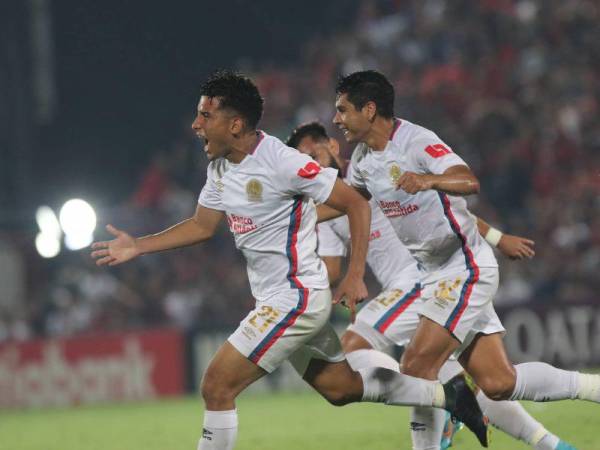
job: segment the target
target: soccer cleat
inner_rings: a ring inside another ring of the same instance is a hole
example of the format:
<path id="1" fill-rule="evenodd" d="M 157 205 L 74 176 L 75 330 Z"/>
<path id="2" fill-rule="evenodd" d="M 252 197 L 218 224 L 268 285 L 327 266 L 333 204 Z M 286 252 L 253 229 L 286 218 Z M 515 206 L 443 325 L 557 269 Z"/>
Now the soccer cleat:
<path id="1" fill-rule="evenodd" d="M 455 434 L 463 428 L 463 422 L 453 420 L 449 412 L 446 412 L 446 418 L 444 427 L 440 446 L 441 450 L 446 450 L 453 445 L 453 438 Z"/>
<path id="2" fill-rule="evenodd" d="M 569 444 L 561 440 L 555 448 L 555 450 L 577 450 L 576 448 Z"/>
<path id="3" fill-rule="evenodd" d="M 454 420 L 463 422 L 476 436 L 483 447 L 488 447 L 490 429 L 488 426 L 488 418 L 483 415 L 475 396 L 473 389 L 466 381 L 463 375 L 459 374 L 443 385 L 446 399 L 446 410 L 449 411 Z"/>

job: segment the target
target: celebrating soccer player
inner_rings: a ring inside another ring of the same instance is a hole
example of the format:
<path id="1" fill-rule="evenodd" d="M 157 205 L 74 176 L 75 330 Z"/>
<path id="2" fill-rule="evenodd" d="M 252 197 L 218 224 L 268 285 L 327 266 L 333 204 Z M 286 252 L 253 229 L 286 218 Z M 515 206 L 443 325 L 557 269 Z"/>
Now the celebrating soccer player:
<path id="1" fill-rule="evenodd" d="M 235 443 L 238 423 L 235 399 L 240 392 L 288 359 L 305 380 L 331 403 L 339 405 L 360 401 L 380 402 L 395 405 L 432 406 L 445 408 L 485 440 L 487 426 L 473 393 L 464 382 L 456 378 L 445 384 L 413 377 L 380 367 L 368 367 L 354 372 L 346 361 L 338 338 L 328 321 L 332 302 L 326 270 L 316 253 L 316 201 L 347 214 L 351 233 L 352 249 L 348 270 L 332 300 L 345 302 L 353 311 L 356 303 L 368 296 L 363 279 L 369 232 L 370 210 L 367 202 L 351 188 L 339 180 L 335 170 L 322 167 L 308 156 L 286 146 L 280 140 L 256 129 L 262 114 L 263 101 L 255 85 L 246 77 L 230 72 L 217 72 L 203 84 L 193 129 L 205 143 L 205 151 L 210 161 L 207 171 L 207 181 L 201 192 L 194 216 L 157 234 L 136 238 L 111 226 L 108 230 L 117 237 L 110 241 L 94 243 L 92 255 L 99 265 L 117 265 L 143 254 L 200 243 L 213 236 L 220 221 L 226 217 L 236 245 L 247 259 L 248 275 L 256 306 L 214 356 L 203 377 L 202 394 L 206 407 L 200 449 L 232 449 Z"/>
<path id="2" fill-rule="evenodd" d="M 421 274 L 416 262 L 396 235 L 390 223 L 375 201 L 371 199 L 371 230 L 367 261 L 373 273 L 382 287 L 382 291 L 360 310 L 356 318 L 341 338 L 343 349 L 352 368 L 356 370 L 371 365 L 379 365 L 398 370 L 398 363 L 388 356 L 370 349 L 389 352 L 396 346 L 405 346 L 413 335 L 419 322 L 419 313 L 422 302 L 418 294 Z M 537 421 L 516 401 L 492 401 L 479 391 L 477 398 L 484 413 L 493 425 L 515 438 L 525 442 L 537 450 L 568 450 L 573 448 L 549 431 Z M 341 173 L 347 173 L 349 162 L 340 158 L 339 143 L 328 135 L 323 125 L 313 122 L 299 126 L 293 130 L 287 144 L 315 158 L 322 167 L 338 167 Z M 326 264 L 332 285 L 341 276 L 342 258 L 346 256 L 351 237 L 347 219 L 343 216 L 318 224 L 318 253 Z M 431 433 L 424 426 L 411 426 L 414 449 L 424 448 L 445 450 L 451 445 L 453 433 L 457 425 L 448 418 L 445 411 L 433 408 L 430 412 L 432 418 Z M 478 217 L 479 232 L 510 259 L 532 258 L 534 254 L 532 241 L 521 237 L 500 233 L 497 240 L 490 238 L 490 226 Z M 438 379 L 444 381 L 462 372 L 462 367 L 452 358 L 443 365 Z M 418 423 L 414 415 L 419 412 L 413 408 L 411 423 Z"/>
<path id="3" fill-rule="evenodd" d="M 422 302 L 420 322 L 402 358 L 401 368 L 405 374 L 436 380 L 441 367 L 451 354 L 459 355 L 459 361 L 487 396 L 495 400 L 522 400 L 545 401 L 568 399 L 578 399 L 600 402 L 600 376 L 562 370 L 540 362 L 512 365 L 506 354 L 502 340 L 504 330 L 491 303 L 498 286 L 498 267 L 491 247 L 480 237 L 476 218 L 468 211 L 464 196 L 479 192 L 479 182 L 464 161 L 432 131 L 394 116 L 394 88 L 383 75 L 375 71 L 361 71 L 344 77 L 338 81 L 334 122 L 342 131 L 347 141 L 358 144 L 354 151 L 348 177 L 352 185 L 367 198 L 373 197 L 389 220 L 397 235 L 425 271 L 420 287 Z M 431 412 L 421 407 L 416 420 L 430 430 Z M 494 233 L 489 237 L 497 240 L 498 234 Z"/>

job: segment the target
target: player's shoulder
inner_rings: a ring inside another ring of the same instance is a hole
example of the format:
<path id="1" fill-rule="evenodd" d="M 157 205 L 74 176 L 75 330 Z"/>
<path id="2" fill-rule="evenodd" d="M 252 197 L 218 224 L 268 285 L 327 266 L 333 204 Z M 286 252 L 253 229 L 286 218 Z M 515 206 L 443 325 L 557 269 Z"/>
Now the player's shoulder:
<path id="1" fill-rule="evenodd" d="M 433 131 L 425 127 L 409 121 L 405 119 L 401 119 L 400 125 L 392 140 L 395 144 L 404 144 L 416 141 L 430 139 L 434 138 L 439 139 Z"/>
<path id="2" fill-rule="evenodd" d="M 296 149 L 287 146 L 278 138 L 261 131 L 262 135 L 260 146 L 255 150 L 254 156 L 261 161 L 272 164 L 283 160 L 299 153 Z"/>

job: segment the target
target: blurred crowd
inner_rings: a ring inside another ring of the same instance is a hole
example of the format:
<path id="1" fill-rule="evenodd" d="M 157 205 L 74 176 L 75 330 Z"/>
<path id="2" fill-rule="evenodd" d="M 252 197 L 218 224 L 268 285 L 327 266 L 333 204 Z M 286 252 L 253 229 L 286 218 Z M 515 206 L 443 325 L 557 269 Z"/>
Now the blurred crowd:
<path id="1" fill-rule="evenodd" d="M 503 231 L 535 239 L 536 256 L 533 262 L 512 262 L 500 257 L 501 277 L 497 306 L 536 302 L 551 305 L 600 300 L 600 189 L 600 4 L 591 0 L 413 0 L 382 1 L 363 0 L 354 20 L 328 36 L 313 36 L 305 44 L 301 60 L 288 68 L 274 64 L 258 68 L 245 61 L 239 68 L 254 78 L 266 100 L 261 128 L 284 139 L 296 124 L 317 119 L 326 123 L 334 137 L 341 137 L 331 126 L 336 76 L 372 67 L 385 73 L 395 86 L 397 115 L 432 129 L 469 163 L 481 182 L 482 194 L 470 200 L 473 211 Z M 27 301 L 22 308 L 0 312 L 0 339 L 63 335 L 170 324 L 187 331 L 217 327 L 234 327 L 252 306 L 244 264 L 228 231 L 223 228 L 215 239 L 203 245 L 140 258 L 136 263 L 109 269 L 96 269 L 86 251 L 61 256 L 54 261 L 51 273 L 43 277 L 29 274 Z M 102 214 L 102 220 L 116 224 L 135 235 L 154 232 L 191 215 L 205 178 L 206 161 L 199 142 L 187 131 L 175 131 L 172 146 L 156 154 L 141 176 L 138 187 L 123 204 Z"/>

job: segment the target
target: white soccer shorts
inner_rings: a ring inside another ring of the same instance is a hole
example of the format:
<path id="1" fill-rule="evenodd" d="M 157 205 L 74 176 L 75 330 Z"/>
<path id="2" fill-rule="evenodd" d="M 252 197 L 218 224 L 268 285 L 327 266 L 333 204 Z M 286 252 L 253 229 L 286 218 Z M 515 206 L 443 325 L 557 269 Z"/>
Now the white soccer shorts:
<path id="1" fill-rule="evenodd" d="M 311 359 L 319 359 L 331 362 L 339 362 L 345 359 L 338 336 L 329 322 L 332 305 L 331 290 L 301 289 L 291 289 L 275 295 L 263 301 L 257 301 L 256 306 L 241 322 L 239 326 L 228 339 L 233 346 L 251 361 L 268 372 L 272 372 L 286 360 L 290 361 L 299 374 L 303 375 Z"/>

